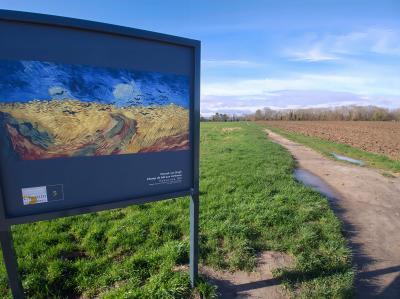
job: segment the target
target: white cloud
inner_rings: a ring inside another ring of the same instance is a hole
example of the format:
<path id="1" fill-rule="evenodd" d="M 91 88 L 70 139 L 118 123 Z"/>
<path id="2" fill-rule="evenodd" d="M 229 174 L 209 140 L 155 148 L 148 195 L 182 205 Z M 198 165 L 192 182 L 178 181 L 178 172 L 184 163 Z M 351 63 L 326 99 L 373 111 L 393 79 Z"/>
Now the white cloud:
<path id="1" fill-rule="evenodd" d="M 357 54 L 363 52 L 370 52 L 382 54 L 395 55 L 400 55 L 400 31 L 395 31 L 390 29 L 376 28 L 371 28 L 366 31 L 362 32 L 355 32 L 333 38 L 333 47 L 332 51 L 339 53 Z"/>
<path id="2" fill-rule="evenodd" d="M 315 45 L 311 48 L 303 50 L 298 51 L 286 50 L 285 53 L 289 56 L 293 58 L 295 60 L 301 60 L 311 62 L 326 61 L 333 60 L 337 60 L 338 58 L 337 56 L 332 54 L 333 53 L 327 53 L 322 49 L 320 45 L 316 44 L 318 45 Z"/>
<path id="3" fill-rule="evenodd" d="M 114 86 L 113 94 L 115 98 L 116 99 L 122 101 L 127 101 L 131 100 L 141 94 L 139 87 L 136 85 L 134 81 L 132 81 L 128 83 L 121 83 Z"/>
<path id="4" fill-rule="evenodd" d="M 227 96 L 248 96 L 263 95 L 280 90 L 328 90 L 342 92 L 351 92 L 357 94 L 372 94 L 395 95 L 400 95 L 400 77 L 393 76 L 389 77 L 383 77 L 368 74 L 362 75 L 353 74 L 339 75 L 315 74 L 309 73 L 301 74 L 293 74 L 287 77 L 287 79 L 277 78 L 253 79 L 249 80 L 235 80 L 220 82 L 204 83 L 202 87 L 202 95 Z"/>
<path id="5" fill-rule="evenodd" d="M 400 55 L 400 31 L 398 31 L 382 28 L 370 28 L 364 31 L 354 32 L 338 35 L 329 34 L 318 37 L 307 35 L 299 40 L 290 48 L 283 49 L 283 53 L 287 56 L 295 60 L 301 60 L 310 62 L 314 62 L 332 60 L 339 60 L 349 55 L 353 56 L 368 53 L 375 53 L 383 55 Z"/>
<path id="6" fill-rule="evenodd" d="M 279 78 L 251 79 L 235 80 L 220 82 L 203 83 L 202 92 L 201 111 L 205 116 L 216 112 L 235 113 L 248 113 L 264 107 L 269 107 L 277 109 L 308 107 L 321 107 L 347 105 L 377 105 L 391 108 L 400 107 L 400 78 L 393 75 L 385 76 L 378 74 L 360 76 L 354 74 L 338 75 L 317 74 L 305 73 L 287 75 L 287 79 Z"/>
<path id="7" fill-rule="evenodd" d="M 376 105 L 391 108 L 400 107 L 400 74 L 398 66 L 400 55 L 400 30 L 390 30 L 386 28 L 367 28 L 366 30 L 350 32 L 343 34 L 328 34 L 322 35 L 310 34 L 303 36 L 289 48 L 283 50 L 284 55 L 294 60 L 299 60 L 309 62 L 330 62 L 329 65 L 322 65 L 315 69 L 313 64 L 307 65 L 305 72 L 287 73 L 288 65 L 282 65 L 283 69 L 278 70 L 279 77 L 268 77 L 251 79 L 237 78 L 203 81 L 202 88 L 201 112 L 207 116 L 216 112 L 233 113 L 248 113 L 264 107 L 269 107 L 277 109 L 309 107 L 324 107 L 346 105 Z M 232 66 L 236 67 L 252 65 L 249 61 L 224 60 L 220 61 L 207 60 L 202 63 L 207 67 Z"/>

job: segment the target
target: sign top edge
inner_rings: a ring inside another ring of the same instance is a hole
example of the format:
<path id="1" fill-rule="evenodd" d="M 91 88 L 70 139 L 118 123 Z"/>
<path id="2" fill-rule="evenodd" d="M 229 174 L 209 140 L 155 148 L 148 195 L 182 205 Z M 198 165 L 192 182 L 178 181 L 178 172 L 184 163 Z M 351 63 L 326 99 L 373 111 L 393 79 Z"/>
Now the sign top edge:
<path id="1" fill-rule="evenodd" d="M 0 20 L 9 21 L 28 23 L 43 25 L 62 27 L 74 29 L 91 31 L 132 37 L 150 40 L 195 48 L 200 47 L 201 42 L 198 40 L 187 38 L 135 28 L 112 24 L 75 18 L 66 17 L 36 13 L 0 9 Z"/>

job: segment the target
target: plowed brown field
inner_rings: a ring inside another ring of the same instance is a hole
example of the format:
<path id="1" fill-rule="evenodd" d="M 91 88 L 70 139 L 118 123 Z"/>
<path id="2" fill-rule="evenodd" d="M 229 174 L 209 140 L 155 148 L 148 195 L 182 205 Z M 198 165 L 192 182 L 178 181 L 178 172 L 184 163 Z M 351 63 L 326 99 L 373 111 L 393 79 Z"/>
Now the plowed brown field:
<path id="1" fill-rule="evenodd" d="M 290 131 L 303 134 L 309 136 L 317 137 L 331 141 L 347 144 L 363 150 L 385 155 L 400 161 L 400 122 L 377 122 L 361 121 L 357 122 L 347 121 L 267 121 L 269 125 Z"/>

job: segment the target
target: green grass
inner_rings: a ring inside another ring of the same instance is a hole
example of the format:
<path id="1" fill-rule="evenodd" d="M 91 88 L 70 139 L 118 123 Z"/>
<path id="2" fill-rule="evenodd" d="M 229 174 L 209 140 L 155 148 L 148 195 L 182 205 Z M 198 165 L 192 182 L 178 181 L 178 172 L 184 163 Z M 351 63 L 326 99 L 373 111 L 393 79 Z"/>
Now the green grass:
<path id="1" fill-rule="evenodd" d="M 200 248 L 201 262 L 217 268 L 254 270 L 257 253 L 264 250 L 275 250 L 290 253 L 296 261 L 292 268 L 277 271 L 276 275 L 283 279 L 289 290 L 301 297 L 308 298 L 346 298 L 351 296 L 354 275 L 350 261 L 350 253 L 342 233 L 340 223 L 331 210 L 326 199 L 295 181 L 291 173 L 295 165 L 290 155 L 283 148 L 267 139 L 262 127 L 253 123 L 206 123 L 201 126 L 201 185 Z M 14 227 L 13 232 L 20 270 L 27 295 L 32 298 L 98 297 L 103 298 L 188 298 L 194 295 L 190 288 L 187 272 L 176 271 L 177 266 L 188 263 L 189 202 L 187 198 L 166 201 L 93 214 L 78 216 Z M 0 297 L 10 297 L 4 266 L 0 266 Z M 196 291 L 210 297 L 214 296 L 214 289 L 202 280 Z M 233 131 L 222 130 L 230 127 L 240 127 Z"/>
<path id="2" fill-rule="evenodd" d="M 323 154 L 324 155 L 333 159 L 332 153 L 335 153 L 363 161 L 366 166 L 394 172 L 400 172 L 400 161 L 393 160 L 386 156 L 362 150 L 349 145 L 330 141 L 316 137 L 307 136 L 299 133 L 292 132 L 271 126 L 272 125 L 266 125 L 270 130 L 283 136 L 291 140 L 305 145 Z"/>

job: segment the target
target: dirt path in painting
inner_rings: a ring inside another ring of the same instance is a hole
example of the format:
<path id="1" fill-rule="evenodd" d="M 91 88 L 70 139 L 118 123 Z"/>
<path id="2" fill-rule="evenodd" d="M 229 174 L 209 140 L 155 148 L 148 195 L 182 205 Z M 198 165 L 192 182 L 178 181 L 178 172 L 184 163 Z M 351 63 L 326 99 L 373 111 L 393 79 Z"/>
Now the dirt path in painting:
<path id="1" fill-rule="evenodd" d="M 376 170 L 333 161 L 306 147 L 291 141 L 277 134 L 267 130 L 269 138 L 285 147 L 297 160 L 299 167 L 316 175 L 331 187 L 336 193 L 332 203 L 333 208 L 342 221 L 350 245 L 353 251 L 353 261 L 357 270 L 356 283 L 356 298 L 400 298 L 400 177 L 387 178 Z"/>

